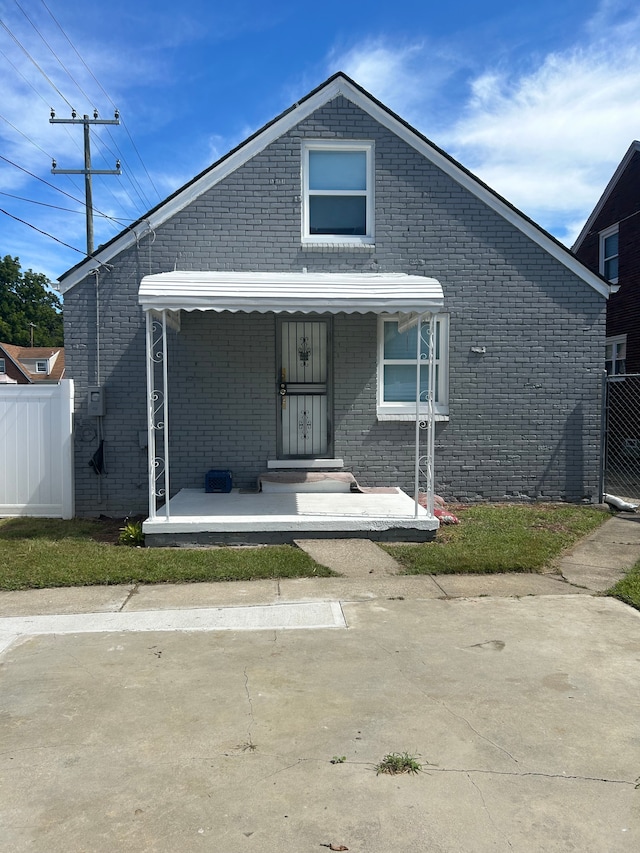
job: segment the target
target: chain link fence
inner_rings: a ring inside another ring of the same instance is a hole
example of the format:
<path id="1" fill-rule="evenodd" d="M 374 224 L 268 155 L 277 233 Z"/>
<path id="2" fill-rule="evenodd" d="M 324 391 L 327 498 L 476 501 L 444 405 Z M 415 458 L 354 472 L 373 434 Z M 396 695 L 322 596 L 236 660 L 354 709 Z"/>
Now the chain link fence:
<path id="1" fill-rule="evenodd" d="M 640 374 L 607 376 L 605 381 L 604 422 L 603 484 L 605 493 L 636 502 L 640 501 Z"/>

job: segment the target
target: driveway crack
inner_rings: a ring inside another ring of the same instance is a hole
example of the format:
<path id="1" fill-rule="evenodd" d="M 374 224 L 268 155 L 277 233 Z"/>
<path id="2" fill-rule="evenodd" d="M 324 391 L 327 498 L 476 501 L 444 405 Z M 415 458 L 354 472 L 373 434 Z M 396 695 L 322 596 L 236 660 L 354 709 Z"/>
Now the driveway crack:
<path id="1" fill-rule="evenodd" d="M 483 794 L 479 787 L 467 771 L 467 778 L 479 795 L 483 808 L 491 824 L 494 828 L 496 832 L 502 836 L 508 845 L 509 849 L 513 850 L 513 846 L 509 840 L 499 828 L 496 824 L 488 807 Z"/>
<path id="2" fill-rule="evenodd" d="M 250 719 L 250 723 L 247 730 L 247 735 L 246 748 L 250 750 L 255 750 L 256 746 L 252 738 L 252 730 L 255 723 L 255 718 L 254 716 L 252 699 L 249 688 L 249 682 L 247 670 L 246 666 L 244 670 L 245 688 L 249 709 L 248 715 Z"/>

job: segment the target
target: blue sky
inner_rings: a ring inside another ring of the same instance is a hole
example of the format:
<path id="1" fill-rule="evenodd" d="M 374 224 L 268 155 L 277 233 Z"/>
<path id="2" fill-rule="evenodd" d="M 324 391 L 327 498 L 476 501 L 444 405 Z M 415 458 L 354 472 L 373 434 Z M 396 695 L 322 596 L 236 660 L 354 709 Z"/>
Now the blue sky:
<path id="1" fill-rule="evenodd" d="M 111 118 L 117 106 L 125 124 L 92 133 L 93 167 L 110 170 L 120 157 L 125 174 L 94 179 L 95 233 L 96 245 L 104 242 L 338 70 L 345 72 L 561 240 L 571 244 L 632 140 L 640 137 L 640 7 L 629 0 L 483 0 L 452 0 L 445 4 L 416 0 L 359 4 L 328 0 L 314 7 L 290 0 L 219 2 L 215 0 L 145 0 L 78 3 L 74 0 L 0 0 L 0 209 L 0 255 L 18 256 L 24 269 L 31 268 L 53 280 L 80 260 L 86 244 L 82 176 L 50 175 L 52 157 L 64 169 L 82 168 L 82 126 L 50 125 L 49 107 L 61 118 L 69 117 L 72 105 L 80 115 L 98 110 L 102 118 Z M 28 223 L 58 239 L 49 238 L 23 223 Z"/>

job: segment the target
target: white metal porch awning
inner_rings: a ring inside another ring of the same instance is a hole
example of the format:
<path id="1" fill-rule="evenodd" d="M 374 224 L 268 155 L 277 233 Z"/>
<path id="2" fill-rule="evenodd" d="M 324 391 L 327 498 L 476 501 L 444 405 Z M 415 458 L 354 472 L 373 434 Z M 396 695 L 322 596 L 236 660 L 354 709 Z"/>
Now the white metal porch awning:
<path id="1" fill-rule="evenodd" d="M 168 311 L 215 311 L 275 313 L 399 313 L 413 315 L 441 312 L 444 306 L 444 295 L 440 284 L 435 278 L 393 273 L 364 274 L 349 273 L 174 271 L 144 277 L 139 288 L 139 303 L 145 310 Z"/>

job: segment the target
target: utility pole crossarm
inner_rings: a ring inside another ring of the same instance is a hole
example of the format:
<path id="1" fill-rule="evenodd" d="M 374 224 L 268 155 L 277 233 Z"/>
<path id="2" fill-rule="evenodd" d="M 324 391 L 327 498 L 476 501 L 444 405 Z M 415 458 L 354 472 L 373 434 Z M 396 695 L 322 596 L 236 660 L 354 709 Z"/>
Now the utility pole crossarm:
<path id="1" fill-rule="evenodd" d="M 87 243 L 87 254 L 92 255 L 94 248 L 93 210 L 92 189 L 92 174 L 111 175 L 121 175 L 120 160 L 116 161 L 116 170 L 102 170 L 92 169 L 91 164 L 90 139 L 90 125 L 120 125 L 119 113 L 116 109 L 114 119 L 100 119 L 97 110 L 94 110 L 92 119 L 86 114 L 81 118 L 77 118 L 76 112 L 72 109 L 72 119 L 55 119 L 55 112 L 52 107 L 49 119 L 50 123 L 71 124 L 82 124 L 84 128 L 84 169 L 72 170 L 58 169 L 56 161 L 52 162 L 51 174 L 83 174 L 85 178 L 85 196 Z"/>

